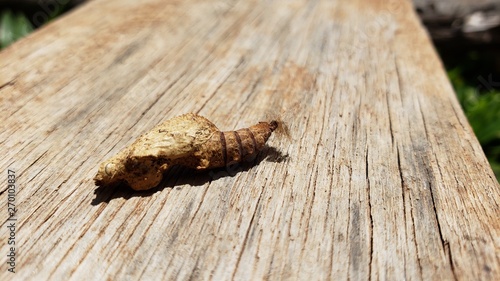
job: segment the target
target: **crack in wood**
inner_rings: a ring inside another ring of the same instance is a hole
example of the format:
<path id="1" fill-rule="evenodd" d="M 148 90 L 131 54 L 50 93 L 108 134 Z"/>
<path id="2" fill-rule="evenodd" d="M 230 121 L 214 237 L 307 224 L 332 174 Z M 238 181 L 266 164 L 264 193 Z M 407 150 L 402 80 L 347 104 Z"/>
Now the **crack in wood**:
<path id="1" fill-rule="evenodd" d="M 235 264 L 235 268 L 232 274 L 232 280 L 235 280 L 235 277 L 237 272 L 239 268 L 239 266 L 249 238 L 251 229 L 254 227 L 254 222 L 256 215 L 262 196 L 264 192 L 263 187 L 262 187 L 254 209 L 252 213 L 252 216 L 249 223 L 242 243 L 241 246 L 238 257 Z"/>
<path id="2" fill-rule="evenodd" d="M 16 81 L 15 79 L 10 81 L 9 81 L 1 85 L 0 86 L 0 91 L 4 88 L 6 87 L 15 85 Z"/>
<path id="3" fill-rule="evenodd" d="M 368 209 L 370 222 L 370 249 L 368 275 L 369 280 L 373 280 L 372 271 L 372 266 L 374 254 L 374 242 L 373 244 L 374 239 L 373 235 L 374 231 L 374 223 L 372 210 L 371 193 L 371 187 L 369 173 L 369 149 L 367 145 L 366 149 L 365 160 L 365 174 L 367 186 L 368 205 Z"/>

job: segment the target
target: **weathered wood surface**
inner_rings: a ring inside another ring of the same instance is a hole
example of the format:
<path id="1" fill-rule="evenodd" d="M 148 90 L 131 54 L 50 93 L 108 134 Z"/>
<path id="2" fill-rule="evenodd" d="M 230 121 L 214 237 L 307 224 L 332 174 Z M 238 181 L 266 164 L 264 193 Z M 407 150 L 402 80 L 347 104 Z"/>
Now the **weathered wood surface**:
<path id="1" fill-rule="evenodd" d="M 7 184 L 1 186 L 1 280 L 169 280 L 173 279 L 254 280 L 264 279 L 337 280 L 500 280 L 500 188 L 461 110 L 440 63 L 409 2 L 366 1 L 93 1 L 88 3 L 0 52 L 1 143 L 1 165 L 6 183 L 8 168 L 17 171 L 16 274 L 7 271 Z M 92 180 L 99 164 L 162 120 L 187 112 L 196 112 L 209 118 L 223 130 L 246 126 L 265 119 L 270 110 L 282 116 L 289 126 L 291 138 L 272 136 L 269 146 L 253 164 L 201 174 L 180 168 L 168 173 L 161 187 L 151 192 L 134 192 L 122 186 L 112 189 L 97 190 Z"/>

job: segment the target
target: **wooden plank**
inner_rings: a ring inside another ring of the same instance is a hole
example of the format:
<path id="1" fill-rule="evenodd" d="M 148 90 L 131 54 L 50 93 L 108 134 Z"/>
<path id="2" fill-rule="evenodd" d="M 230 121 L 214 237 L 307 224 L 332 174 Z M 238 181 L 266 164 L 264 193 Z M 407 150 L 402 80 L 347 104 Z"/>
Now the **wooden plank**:
<path id="1" fill-rule="evenodd" d="M 8 272 L 8 215 L 6 207 L 10 189 L 3 183 L 0 239 L 2 254 L 0 280 L 80 280 L 97 279 L 130 280 L 187 279 L 242 280 L 279 279 L 483 280 L 500 279 L 500 188 L 477 141 L 458 104 L 443 68 L 408 1 L 193 1 L 96 1 L 90 2 L 0 52 L 1 165 L 6 183 L 8 168 L 17 175 L 15 236 L 16 274 Z M 99 164 L 159 122 L 187 112 L 198 112 L 225 130 L 247 126 L 267 118 L 270 111 L 281 116 L 290 128 L 291 138 L 273 135 L 267 148 L 254 163 L 198 174 L 180 167 L 170 171 L 159 188 L 150 192 L 135 192 L 122 186 L 114 189 L 96 189 L 92 180 Z"/>

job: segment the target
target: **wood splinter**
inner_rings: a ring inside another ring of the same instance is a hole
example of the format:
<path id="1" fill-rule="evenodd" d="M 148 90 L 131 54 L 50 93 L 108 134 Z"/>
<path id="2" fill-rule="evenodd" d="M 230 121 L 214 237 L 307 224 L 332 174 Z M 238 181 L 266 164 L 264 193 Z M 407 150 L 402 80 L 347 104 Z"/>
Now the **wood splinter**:
<path id="1" fill-rule="evenodd" d="M 142 135 L 131 145 L 100 165 L 98 172 L 94 179 L 97 186 L 105 186 L 120 182 L 125 182 L 135 190 L 145 190 L 155 187 L 161 182 L 164 172 L 174 165 L 180 165 L 199 170 L 221 167 L 253 158 L 261 150 L 272 133 L 278 126 L 278 121 L 261 122 L 251 127 L 235 131 L 221 132 L 212 122 L 201 116 L 192 113 L 188 113 L 168 120 L 158 125 L 150 131 Z"/>

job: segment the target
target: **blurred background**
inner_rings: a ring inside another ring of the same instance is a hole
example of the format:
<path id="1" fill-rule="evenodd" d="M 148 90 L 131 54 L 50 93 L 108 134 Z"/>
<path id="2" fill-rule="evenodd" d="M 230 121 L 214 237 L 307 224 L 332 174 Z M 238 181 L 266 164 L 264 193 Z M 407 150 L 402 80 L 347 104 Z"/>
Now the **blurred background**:
<path id="1" fill-rule="evenodd" d="M 414 7 L 422 22 L 427 29 L 444 64 L 462 107 L 498 179 L 500 179 L 500 46 L 500 0 L 413 0 Z M 86 0 L 0 0 L 0 50 L 81 4 Z"/>

